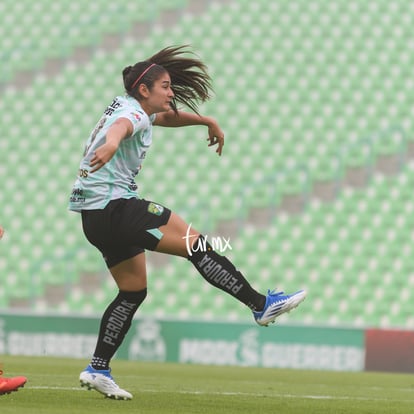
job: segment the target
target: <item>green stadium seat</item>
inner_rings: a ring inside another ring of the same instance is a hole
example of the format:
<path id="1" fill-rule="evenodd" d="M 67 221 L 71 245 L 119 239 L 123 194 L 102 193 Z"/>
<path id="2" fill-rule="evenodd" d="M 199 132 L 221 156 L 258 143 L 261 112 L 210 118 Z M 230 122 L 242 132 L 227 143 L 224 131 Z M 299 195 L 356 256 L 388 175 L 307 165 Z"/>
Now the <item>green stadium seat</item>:
<path id="1" fill-rule="evenodd" d="M 335 2 L 327 4 L 322 0 L 302 2 L 250 2 L 246 0 L 209 4 L 200 16 L 187 12 L 188 1 L 157 1 L 144 6 L 123 0 L 102 9 L 92 2 L 87 7 L 75 0 L 49 4 L 5 1 L 0 4 L 0 31 L 3 41 L 1 81 L 5 87 L 0 104 L 0 120 L 8 135 L 0 144 L 0 172 L 7 177 L 0 192 L 1 220 L 9 235 L 1 242 L 0 272 L 6 275 L 8 289 L 0 289 L 0 308 L 9 305 L 16 284 L 23 284 L 22 299 L 33 299 L 29 287 L 33 280 L 38 309 L 47 310 L 48 304 L 42 296 L 48 284 L 64 283 L 75 287 L 63 304 L 54 305 L 58 311 L 101 312 L 117 291 L 112 283 L 103 282 L 102 291 L 92 303 L 77 284 L 84 272 L 102 273 L 102 260 L 83 238 L 78 217 L 66 211 L 66 198 L 74 177 L 84 141 L 106 101 L 123 88 L 120 73 L 124 66 L 147 56 L 162 46 L 191 42 L 213 75 L 216 98 L 202 107 L 204 112 L 217 116 L 226 134 L 226 145 L 221 159 L 205 146 L 205 132 L 197 128 L 171 130 L 157 129 L 153 152 L 149 154 L 140 179 L 141 193 L 180 212 L 188 221 L 214 235 L 221 224 L 236 222 L 237 234 L 232 235 L 232 259 L 259 289 L 308 287 L 311 299 L 303 305 L 306 312 L 294 312 L 282 321 L 410 327 L 414 322 L 407 311 L 412 295 L 405 283 L 414 272 L 411 261 L 413 217 L 412 188 L 414 180 L 413 165 L 405 154 L 413 135 L 410 109 L 412 56 L 407 53 L 404 40 L 411 29 L 407 2 Z M 185 261 L 173 261 L 151 269 L 152 287 L 169 292 L 167 303 L 161 303 L 158 295 L 151 294 L 142 309 L 143 313 L 160 316 L 249 319 L 244 307 L 206 285 Z M 6 87 L 19 69 L 37 72 L 32 84 L 21 91 Z M 392 177 L 379 170 L 378 160 L 400 156 L 401 167 Z M 61 71 L 52 79 L 41 71 L 47 58 L 64 58 Z M 304 200 L 303 209 L 294 214 L 281 208 L 281 200 L 297 196 Z M 180 10 L 178 22 L 162 28 L 157 19 L 164 10 Z M 123 39 L 118 49 L 107 53 L 102 45 L 103 38 L 112 33 Z M 138 40 L 129 31 L 136 22 L 150 22 L 148 36 Z M 314 189 L 321 183 L 334 185 L 330 201 L 315 198 Z M 357 188 L 347 181 L 350 170 L 367 174 L 367 179 Z M 73 52 L 80 46 L 90 48 L 90 60 L 79 65 Z M 25 8 L 25 33 L 15 19 Z M 383 306 L 371 297 L 376 289 L 384 295 Z"/>

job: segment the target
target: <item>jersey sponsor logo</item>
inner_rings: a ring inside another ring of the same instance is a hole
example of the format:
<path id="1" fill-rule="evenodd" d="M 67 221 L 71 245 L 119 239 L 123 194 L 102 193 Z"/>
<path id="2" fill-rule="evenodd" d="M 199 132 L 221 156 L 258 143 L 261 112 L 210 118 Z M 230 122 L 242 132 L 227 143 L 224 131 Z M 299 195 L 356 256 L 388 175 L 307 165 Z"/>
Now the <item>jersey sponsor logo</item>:
<path id="1" fill-rule="evenodd" d="M 75 203 L 84 203 L 86 199 L 83 193 L 83 189 L 78 188 L 74 188 L 72 191 L 70 199 L 70 202 Z"/>
<path id="2" fill-rule="evenodd" d="M 148 206 L 148 212 L 156 215 L 159 216 L 163 213 L 164 209 L 165 208 L 155 203 L 151 202 L 150 202 Z"/>
<path id="3" fill-rule="evenodd" d="M 138 121 L 141 121 L 141 117 L 138 113 L 132 112 L 131 111 L 131 115 Z"/>
<path id="4" fill-rule="evenodd" d="M 87 178 L 88 176 L 88 170 L 86 169 L 79 169 L 78 172 L 78 176 L 82 178 Z"/>
<path id="5" fill-rule="evenodd" d="M 115 110 L 119 108 L 122 104 L 119 102 L 117 98 L 115 98 L 109 106 L 108 106 L 104 112 L 105 115 L 111 116 Z"/>

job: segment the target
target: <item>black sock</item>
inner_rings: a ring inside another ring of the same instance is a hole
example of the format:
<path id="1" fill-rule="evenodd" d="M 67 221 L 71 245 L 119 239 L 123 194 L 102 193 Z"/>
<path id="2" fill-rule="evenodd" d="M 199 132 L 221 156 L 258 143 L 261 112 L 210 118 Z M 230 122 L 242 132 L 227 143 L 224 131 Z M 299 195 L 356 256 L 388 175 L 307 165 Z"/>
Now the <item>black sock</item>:
<path id="1" fill-rule="evenodd" d="M 201 235 L 202 241 L 198 244 L 206 248 L 193 250 L 187 259 L 192 262 L 204 279 L 214 286 L 231 295 L 249 307 L 252 311 L 260 311 L 264 308 L 266 297 L 254 290 L 244 277 L 225 256 L 220 255 L 214 251 L 209 243 Z M 193 245 L 197 245 L 197 240 Z"/>
<path id="2" fill-rule="evenodd" d="M 90 365 L 95 369 L 100 370 L 108 370 L 109 368 L 109 361 L 110 360 L 99 357 L 93 356 L 92 360 Z"/>
<path id="3" fill-rule="evenodd" d="M 91 362 L 91 366 L 96 369 L 108 369 L 110 361 L 122 342 L 131 325 L 133 317 L 136 311 L 145 298 L 147 293 L 147 288 L 138 292 L 119 291 L 119 294 L 107 308 L 102 317 L 100 327 L 96 348 Z"/>

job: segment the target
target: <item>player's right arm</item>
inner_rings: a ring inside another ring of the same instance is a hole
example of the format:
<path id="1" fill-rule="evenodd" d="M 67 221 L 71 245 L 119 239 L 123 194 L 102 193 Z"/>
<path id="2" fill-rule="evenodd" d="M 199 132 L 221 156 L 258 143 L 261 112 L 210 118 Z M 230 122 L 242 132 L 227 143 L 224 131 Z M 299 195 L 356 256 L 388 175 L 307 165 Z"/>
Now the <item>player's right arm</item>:
<path id="1" fill-rule="evenodd" d="M 110 160 L 116 152 L 119 146 L 121 141 L 128 136 L 132 135 L 133 131 L 133 126 L 130 120 L 126 118 L 118 118 L 110 127 L 107 132 L 106 137 L 105 143 L 97 148 L 96 149 L 90 161 L 90 166 L 92 169 L 90 172 L 92 173 L 98 170 Z"/>
<path id="2" fill-rule="evenodd" d="M 4 233 L 4 231 L 3 227 L 0 226 L 0 239 L 1 239 Z"/>

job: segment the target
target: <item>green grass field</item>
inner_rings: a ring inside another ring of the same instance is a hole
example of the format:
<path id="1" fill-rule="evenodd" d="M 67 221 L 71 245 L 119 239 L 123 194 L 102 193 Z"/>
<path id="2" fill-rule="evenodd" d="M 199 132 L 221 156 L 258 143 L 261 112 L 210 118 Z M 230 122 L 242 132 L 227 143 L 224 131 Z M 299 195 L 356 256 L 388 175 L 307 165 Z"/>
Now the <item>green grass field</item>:
<path id="1" fill-rule="evenodd" d="M 318 414 L 363 413 L 378 414 L 382 413 L 407 414 L 414 412 L 414 375 L 379 373 L 346 373 L 231 367 L 221 367 L 118 361 L 112 361 L 113 374 L 119 385 L 134 394 L 133 401 L 117 401 L 107 399 L 95 391 L 88 391 L 79 387 L 78 376 L 88 361 L 68 359 L 19 357 L 4 356 L 2 360 L 6 376 L 23 375 L 28 376 L 28 384 L 16 393 L 0 396 L 0 414 L 56 414 L 135 413 L 178 414 L 215 413 L 234 414 L 249 413 Z"/>

